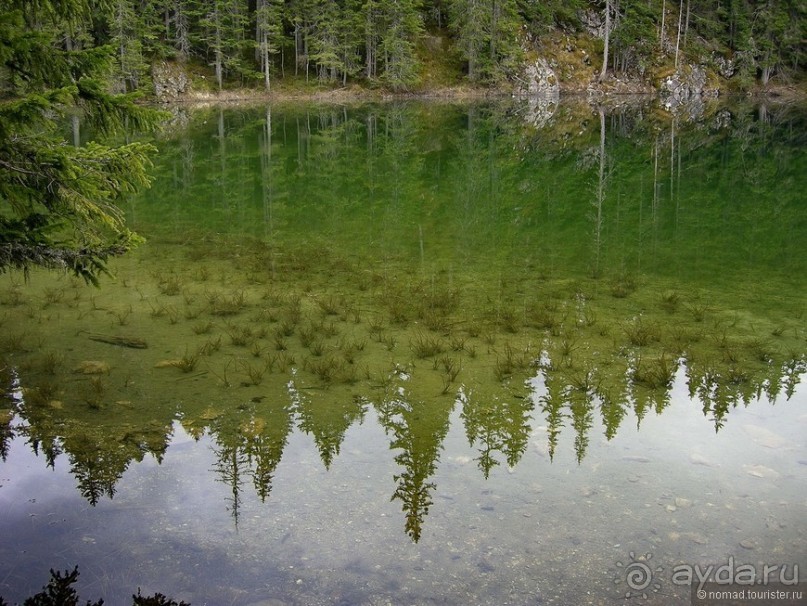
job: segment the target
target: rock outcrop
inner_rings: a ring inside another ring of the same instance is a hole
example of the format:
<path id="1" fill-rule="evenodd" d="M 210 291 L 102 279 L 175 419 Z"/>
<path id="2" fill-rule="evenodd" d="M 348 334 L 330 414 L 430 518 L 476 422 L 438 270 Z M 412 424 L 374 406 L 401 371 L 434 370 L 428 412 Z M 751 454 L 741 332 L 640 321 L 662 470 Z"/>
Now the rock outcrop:
<path id="1" fill-rule="evenodd" d="M 178 98 L 190 90 L 190 80 L 184 69 L 179 64 L 164 62 L 154 63 L 152 70 L 152 78 L 155 96 L 158 101 L 163 102 L 169 102 Z"/>
<path id="2" fill-rule="evenodd" d="M 536 61 L 527 65 L 524 72 L 520 94 L 527 99 L 528 105 L 526 120 L 538 128 L 546 123 L 553 115 L 557 107 L 560 94 L 560 86 L 559 81 L 553 69 L 545 59 L 541 58 Z"/>
<path id="3" fill-rule="evenodd" d="M 525 69 L 521 94 L 533 97 L 555 97 L 559 96 L 560 90 L 559 81 L 554 71 L 546 60 L 542 58 L 534 62 L 527 65 Z"/>
<path id="4" fill-rule="evenodd" d="M 675 72 L 661 79 L 658 85 L 659 97 L 664 107 L 669 110 L 683 112 L 694 118 L 701 115 L 703 111 L 705 98 L 717 96 L 717 90 L 708 88 L 707 72 L 703 66 L 697 65 L 686 65 Z"/>

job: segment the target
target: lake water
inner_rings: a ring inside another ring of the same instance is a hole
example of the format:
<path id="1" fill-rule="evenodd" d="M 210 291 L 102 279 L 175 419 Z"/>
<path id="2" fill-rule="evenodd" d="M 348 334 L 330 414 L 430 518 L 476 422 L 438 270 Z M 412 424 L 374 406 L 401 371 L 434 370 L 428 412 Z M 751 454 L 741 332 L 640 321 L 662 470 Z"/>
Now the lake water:
<path id="1" fill-rule="evenodd" d="M 81 598 L 126 605 L 134 592 L 162 593 L 195 605 L 477 605 L 690 604 L 690 578 L 730 567 L 788 583 L 807 574 L 807 345 L 807 109 L 790 106 L 714 105 L 695 118 L 663 112 L 649 101 L 601 109 L 576 100 L 537 106 L 515 100 L 467 104 L 417 102 L 351 106 L 311 105 L 180 110 L 157 141 L 154 187 L 125 206 L 129 221 L 148 241 L 128 257 L 113 261 L 99 289 L 54 272 L 0 275 L 0 596 L 17 603 L 46 584 L 49 569 L 78 569 Z"/>

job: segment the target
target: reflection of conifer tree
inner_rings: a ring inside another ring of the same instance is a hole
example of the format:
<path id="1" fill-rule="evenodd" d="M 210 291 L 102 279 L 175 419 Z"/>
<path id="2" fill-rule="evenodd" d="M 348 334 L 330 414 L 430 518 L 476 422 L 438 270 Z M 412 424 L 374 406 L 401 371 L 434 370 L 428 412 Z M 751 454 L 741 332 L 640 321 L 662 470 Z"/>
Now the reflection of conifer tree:
<path id="1" fill-rule="evenodd" d="M 564 420 L 566 416 L 564 412 L 564 386 L 559 376 L 555 373 L 546 372 L 545 377 L 545 384 L 547 393 L 540 398 L 541 410 L 545 417 L 547 425 L 548 437 L 548 449 L 550 460 L 553 460 L 561 429 L 564 425 Z"/>
<path id="2" fill-rule="evenodd" d="M 101 453 L 88 453 L 70 454 L 71 466 L 71 473 L 77 478 L 78 488 L 83 497 L 93 506 L 97 504 L 104 495 L 112 499 L 115 493 L 115 485 L 122 475 L 127 466 L 125 462 L 121 470 L 119 462 L 105 459 Z"/>
<path id="3" fill-rule="evenodd" d="M 293 412 L 287 404 L 273 404 L 269 404 L 268 410 L 262 410 L 263 417 L 261 422 L 254 422 L 255 431 L 245 433 L 246 445 L 245 449 L 250 466 L 254 466 L 253 481 L 257 492 L 262 501 L 266 500 L 271 492 L 274 473 L 280 461 L 290 433 L 293 427 Z"/>
<path id="4" fill-rule="evenodd" d="M 637 429 L 639 429 L 641 424 L 647 413 L 652 407 L 652 403 L 650 400 L 650 393 L 645 389 L 634 388 L 632 391 L 633 409 L 637 419 Z"/>
<path id="5" fill-rule="evenodd" d="M 8 455 L 11 442 L 15 436 L 14 431 L 11 425 L 12 415 L 2 411 L 0 414 L 0 459 L 5 462 Z"/>
<path id="6" fill-rule="evenodd" d="M 258 495 L 262 502 L 266 501 L 271 492 L 275 470 L 281 459 L 286 442 L 285 438 L 281 441 L 269 436 L 261 435 L 250 439 L 247 448 L 247 456 L 250 463 L 254 463 L 253 481 Z"/>
<path id="7" fill-rule="evenodd" d="M 232 494 L 226 499 L 229 501 L 231 514 L 237 527 L 239 518 L 241 499 L 241 490 L 245 477 L 249 475 L 248 460 L 247 456 L 237 444 L 221 444 L 219 448 L 214 449 L 217 460 L 213 470 L 218 476 L 217 480 L 229 486 Z"/>
<path id="8" fill-rule="evenodd" d="M 477 460 L 486 480 L 492 468 L 500 464 L 495 457 L 496 452 L 503 453 L 508 466 L 512 468 L 517 464 L 526 450 L 531 429 L 529 421 L 533 407 L 531 399 L 504 399 L 494 395 L 489 398 L 473 397 L 471 393 L 463 394 L 459 397 L 463 405 L 461 416 L 464 422 L 469 443 L 472 447 L 478 442 L 480 455 Z"/>
<path id="9" fill-rule="evenodd" d="M 405 531 L 415 543 L 419 540 L 424 519 L 433 503 L 431 496 L 437 485 L 427 480 L 435 473 L 441 448 L 449 426 L 449 417 L 454 402 L 447 400 L 428 401 L 407 399 L 402 391 L 398 396 L 383 400 L 378 409 L 380 422 L 393 437 L 389 448 L 402 450 L 394 459 L 404 469 L 402 473 L 392 476 L 397 485 L 391 500 L 400 500 L 406 518 Z M 441 402 L 450 402 L 447 406 Z"/>
<path id="10" fill-rule="evenodd" d="M 40 451 L 45 457 L 47 466 L 53 468 L 57 457 L 63 452 L 61 443 L 58 437 L 54 435 L 46 435 L 42 433 L 42 428 L 31 425 L 24 430 L 28 436 L 28 441 L 35 455 L 39 455 Z"/>
<path id="11" fill-rule="evenodd" d="M 360 398 L 343 399 L 334 401 L 329 399 L 327 405 L 321 401 L 316 401 L 312 398 L 301 398 L 299 406 L 296 411 L 299 418 L 299 428 L 306 433 L 312 435 L 316 444 L 325 468 L 329 469 L 334 459 L 339 453 L 346 431 L 353 423 L 362 418 L 365 411 L 365 401 Z"/>
<path id="12" fill-rule="evenodd" d="M 0 359 L 0 385 L 2 385 L 2 391 L 0 391 L 0 459 L 5 461 L 8 455 L 10 444 L 14 437 L 14 431 L 11 424 L 17 407 L 17 397 L 14 392 L 18 386 L 16 377 L 11 369 L 4 364 L 4 360 Z"/>
<path id="13" fill-rule="evenodd" d="M 800 381 L 801 375 L 807 372 L 807 359 L 803 357 L 788 360 L 783 366 L 784 384 L 786 397 L 789 399 L 793 396 L 796 387 Z"/>
<path id="14" fill-rule="evenodd" d="M 577 461 L 580 464 L 585 456 L 589 441 L 588 433 L 592 426 L 593 419 L 592 406 L 592 400 L 587 392 L 575 391 L 570 394 L 569 406 L 571 413 L 571 424 L 575 432 L 575 437 L 574 444 Z"/>
<path id="15" fill-rule="evenodd" d="M 620 393 L 615 395 L 608 389 L 601 389 L 596 392 L 600 400 L 600 407 L 603 423 L 605 427 L 605 435 L 607 440 L 611 440 L 616 434 L 619 427 L 627 412 L 626 406 L 627 398 L 627 393 Z"/>

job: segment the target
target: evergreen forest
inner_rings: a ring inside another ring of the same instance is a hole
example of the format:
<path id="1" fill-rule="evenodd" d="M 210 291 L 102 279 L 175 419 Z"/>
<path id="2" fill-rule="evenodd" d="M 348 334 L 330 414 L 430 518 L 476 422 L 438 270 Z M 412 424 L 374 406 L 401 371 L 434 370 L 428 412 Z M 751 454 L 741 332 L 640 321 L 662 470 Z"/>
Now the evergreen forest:
<path id="1" fill-rule="evenodd" d="M 117 93 L 150 89 L 151 67 L 161 61 L 177 62 L 211 90 L 235 87 L 270 89 L 276 81 L 344 86 L 350 84 L 396 90 L 463 84 L 495 87 L 518 81 L 526 61 L 553 54 L 558 47 L 573 50 L 603 78 L 609 73 L 636 79 L 657 79 L 687 63 L 710 66 L 712 73 L 731 77 L 735 88 L 791 82 L 805 66 L 807 31 L 807 5 L 798 0 L 544 0 L 92 0 L 90 10 L 79 13 L 58 8 L 72 2 L 22 3 L 4 0 L 0 28 L 22 28 L 50 38 L 51 45 L 70 52 L 109 48 L 115 59 L 109 78 Z M 6 57 L 17 40 L 6 34 L 0 43 Z"/>

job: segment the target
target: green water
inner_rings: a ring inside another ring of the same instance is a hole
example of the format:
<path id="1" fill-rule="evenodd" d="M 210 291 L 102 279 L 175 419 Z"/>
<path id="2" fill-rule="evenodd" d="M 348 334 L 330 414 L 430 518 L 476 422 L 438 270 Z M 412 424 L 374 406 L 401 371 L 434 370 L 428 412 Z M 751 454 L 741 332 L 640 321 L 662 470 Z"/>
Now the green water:
<path id="1" fill-rule="evenodd" d="M 99 290 L 60 274 L 0 275 L 0 370 L 3 381 L 0 487 L 0 596 L 17 601 L 41 587 L 49 568 L 80 566 L 82 596 L 122 604 L 138 587 L 200 604 L 611 604 L 689 602 L 689 588 L 670 581 L 675 565 L 723 564 L 730 555 L 748 563 L 807 567 L 803 522 L 807 501 L 807 395 L 800 383 L 805 368 L 807 112 L 802 107 L 717 104 L 698 120 L 671 117 L 648 102 L 613 109 L 567 100 L 540 124 L 521 102 L 513 102 L 181 109 L 160 136 L 152 189 L 126 204 L 129 221 L 148 241 L 127 258 L 116 260 Z M 625 572 L 648 555 L 662 568 L 647 587 L 628 587 Z"/>

